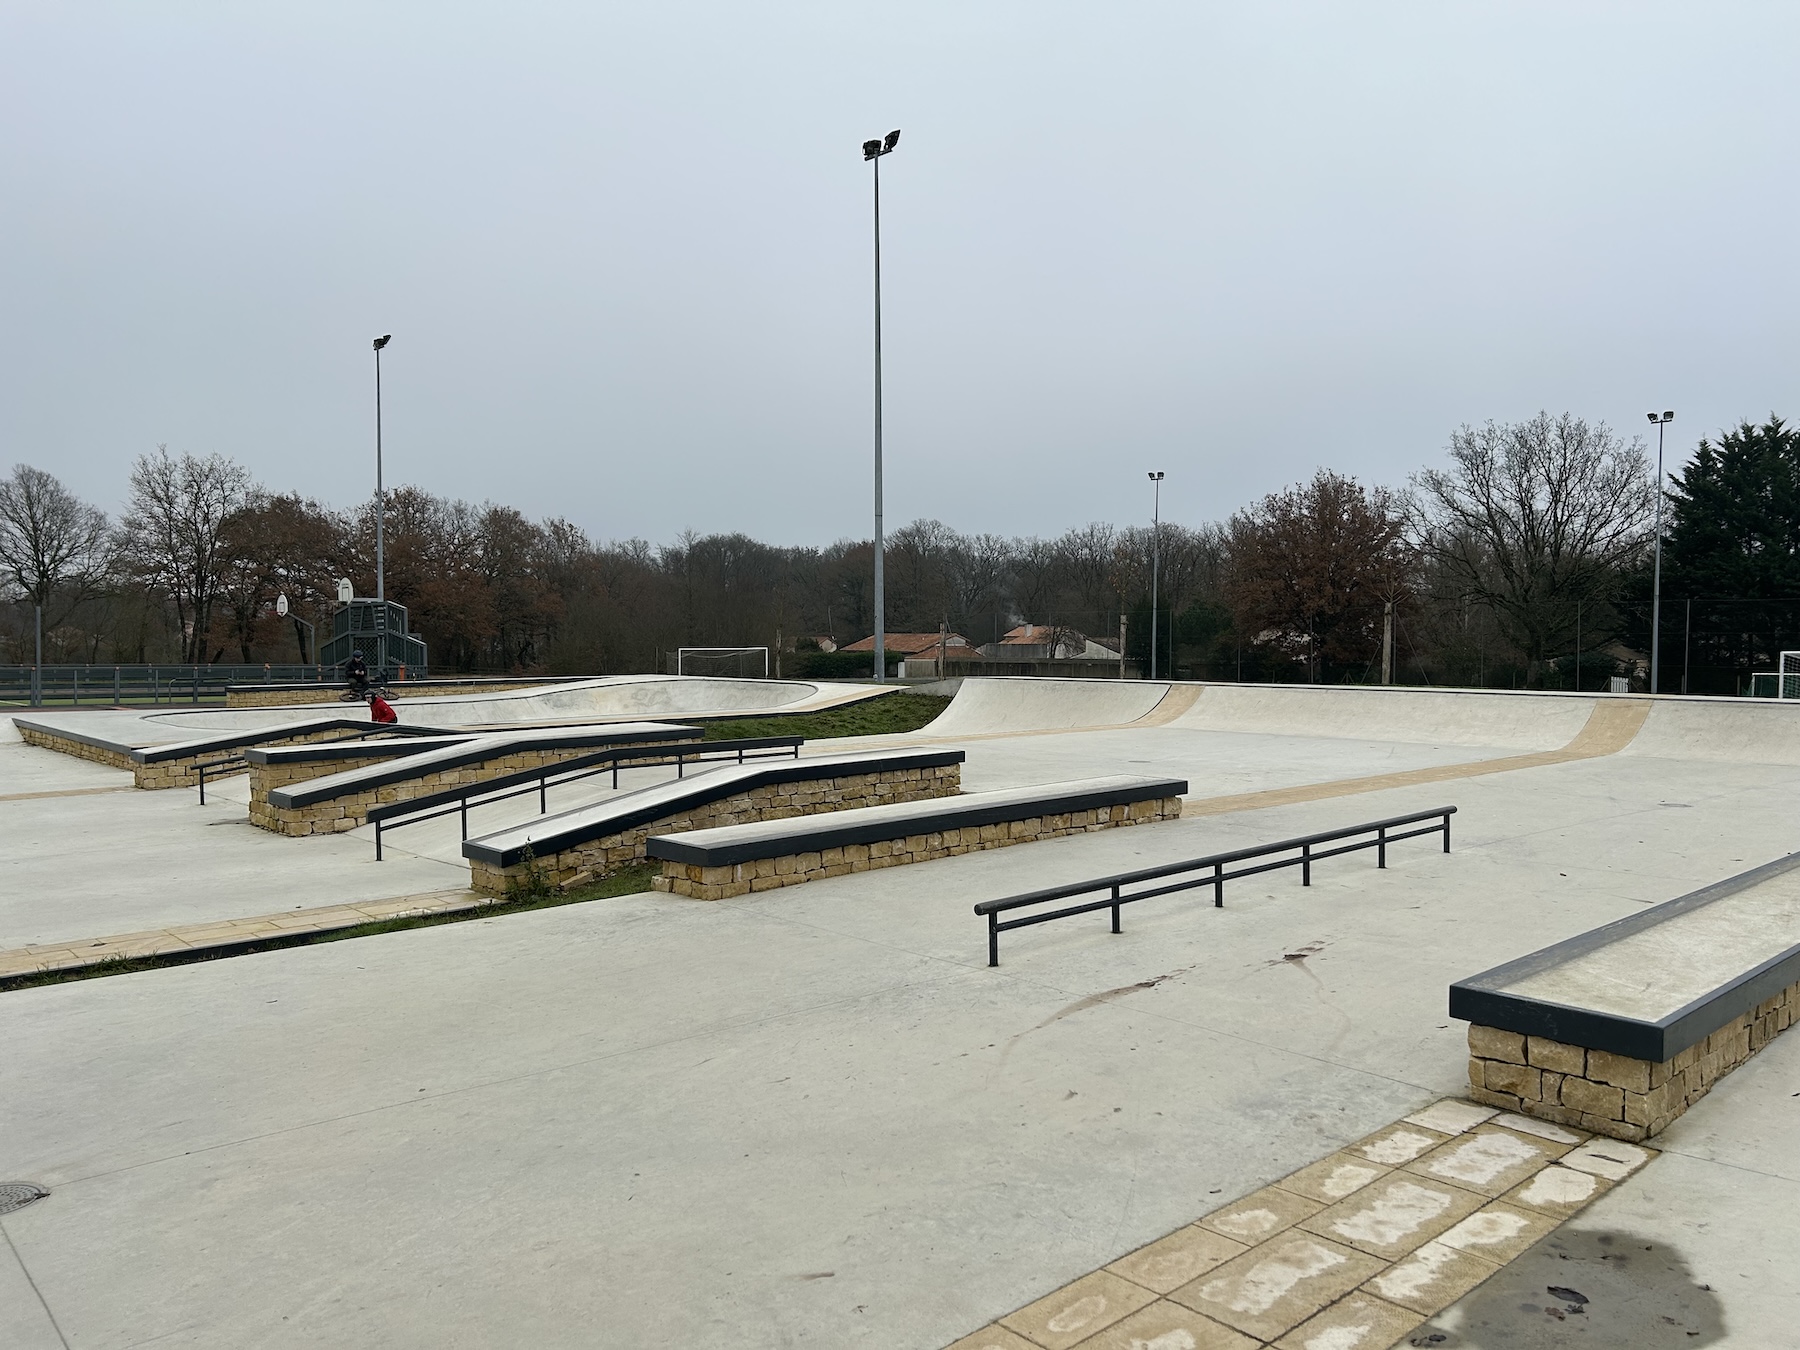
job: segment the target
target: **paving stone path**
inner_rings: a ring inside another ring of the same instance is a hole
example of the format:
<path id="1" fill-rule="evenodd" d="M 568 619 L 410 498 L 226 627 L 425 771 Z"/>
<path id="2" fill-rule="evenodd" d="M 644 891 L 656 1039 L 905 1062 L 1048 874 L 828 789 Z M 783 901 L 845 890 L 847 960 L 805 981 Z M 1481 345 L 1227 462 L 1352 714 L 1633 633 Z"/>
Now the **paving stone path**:
<path id="1" fill-rule="evenodd" d="M 1609 1188 L 1652 1160 L 1655 1151 L 1447 1098 L 1099 1269 L 953 1343 L 953 1350 L 1385 1350 L 1504 1267 Z"/>

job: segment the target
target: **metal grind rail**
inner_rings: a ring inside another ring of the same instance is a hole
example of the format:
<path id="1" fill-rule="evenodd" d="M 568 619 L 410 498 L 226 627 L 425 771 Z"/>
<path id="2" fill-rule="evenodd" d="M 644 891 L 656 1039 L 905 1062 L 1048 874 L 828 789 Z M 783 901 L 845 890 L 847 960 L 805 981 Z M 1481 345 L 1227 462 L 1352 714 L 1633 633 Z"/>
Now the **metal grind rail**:
<path id="1" fill-rule="evenodd" d="M 215 778 L 235 776 L 248 767 L 245 751 L 239 750 L 214 760 L 196 761 L 200 805 L 205 805 L 207 776 L 210 770 Z M 411 727 L 401 728 L 389 725 L 366 733 L 352 733 L 331 740 L 311 743 L 320 745 L 339 744 L 349 741 L 365 741 L 390 737 L 414 737 L 443 735 L 439 729 Z"/>
<path id="2" fill-rule="evenodd" d="M 1213 887 L 1213 906 L 1223 908 L 1224 882 L 1290 867 L 1301 867 L 1303 886 L 1310 886 L 1312 864 L 1324 859 L 1371 848 L 1377 851 L 1377 868 L 1386 868 L 1388 846 L 1401 840 L 1442 833 L 1444 853 L 1450 852 L 1450 818 L 1458 809 L 1453 805 L 1276 842 L 978 903 L 973 912 L 988 919 L 988 966 L 998 966 L 998 939 L 1001 932 L 1110 909 L 1113 934 L 1121 933 L 1120 910 L 1126 904 L 1201 887 Z M 1106 891 L 1105 898 L 1007 920 L 999 918 L 1005 912 Z M 1188 873 L 1203 873 L 1146 889 L 1127 892 L 1126 887 L 1182 876 Z M 1296 855 L 1248 866 L 1232 865 L 1291 852 Z M 1320 846 L 1365 835 L 1373 837 L 1328 848 Z M 1408 829 L 1428 820 L 1436 823 Z"/>
<path id="3" fill-rule="evenodd" d="M 747 738 L 702 742 L 687 746 L 663 744 L 601 751 L 538 769 L 523 770 L 482 782 L 373 807 L 366 817 L 374 827 L 376 861 L 383 861 L 383 831 L 459 813 L 462 840 L 468 840 L 468 810 L 536 792 L 540 798 L 539 815 L 548 813 L 547 789 L 610 772 L 614 789 L 618 788 L 620 766 L 637 760 L 663 764 L 673 759 L 680 779 L 687 763 L 734 759 L 739 765 L 756 758 L 777 758 L 781 755 L 754 751 L 783 751 L 797 760 L 803 736 Z"/>

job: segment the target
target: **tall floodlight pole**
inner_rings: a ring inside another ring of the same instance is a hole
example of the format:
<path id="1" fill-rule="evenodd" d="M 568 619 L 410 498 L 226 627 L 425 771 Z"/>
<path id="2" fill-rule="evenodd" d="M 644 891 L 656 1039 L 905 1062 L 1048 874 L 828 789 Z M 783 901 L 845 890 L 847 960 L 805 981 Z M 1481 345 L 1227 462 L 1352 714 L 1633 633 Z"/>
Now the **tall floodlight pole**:
<path id="1" fill-rule="evenodd" d="M 1157 664 L 1157 624 L 1160 547 L 1160 485 L 1166 474 L 1161 471 L 1150 471 L 1147 476 L 1153 484 L 1152 612 L 1150 618 L 1150 663 L 1149 677 L 1155 680 Z"/>
<path id="2" fill-rule="evenodd" d="M 1664 429 L 1674 416 L 1673 410 L 1658 413 L 1654 412 L 1647 413 L 1648 421 L 1658 426 L 1658 445 L 1654 558 L 1652 639 L 1649 686 L 1649 692 L 1656 693 L 1659 687 L 1660 643 L 1660 581 L 1664 484 L 1663 457 Z"/>
<path id="3" fill-rule="evenodd" d="M 895 150 L 901 132 L 896 128 L 882 139 L 865 141 L 862 146 L 865 160 L 873 165 L 874 199 L 874 373 L 874 658 L 874 677 L 877 682 L 885 682 L 885 604 L 884 579 L 881 307 L 879 159 Z"/>
<path id="4" fill-rule="evenodd" d="M 383 483 L 380 353 L 391 340 L 390 334 L 373 339 L 375 362 L 377 478 L 376 493 L 377 515 L 377 601 L 385 601 L 384 576 L 384 527 L 385 497 Z"/>

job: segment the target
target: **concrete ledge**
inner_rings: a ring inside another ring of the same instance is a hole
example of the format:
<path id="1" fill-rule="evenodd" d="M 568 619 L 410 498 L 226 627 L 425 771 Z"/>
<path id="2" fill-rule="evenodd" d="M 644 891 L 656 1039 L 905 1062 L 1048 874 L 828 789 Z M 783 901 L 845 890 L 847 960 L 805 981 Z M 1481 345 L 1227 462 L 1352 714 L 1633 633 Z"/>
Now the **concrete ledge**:
<path id="1" fill-rule="evenodd" d="M 652 882 L 657 889 L 694 898 L 720 899 L 812 880 L 1074 834 L 1180 817 L 1185 780 L 1116 776 L 842 811 L 801 821 L 780 821 L 702 830 L 672 838 L 659 835 L 647 840 L 647 857 L 663 862 L 662 875 Z"/>
<path id="2" fill-rule="evenodd" d="M 451 787 L 479 783 L 519 771 L 555 765 L 602 749 L 657 745 L 692 745 L 702 735 L 697 728 L 668 724 L 641 722 L 444 737 L 397 746 L 338 746 L 252 752 L 251 823 L 274 832 L 296 836 L 347 831 L 365 823 L 372 807 L 428 795 Z M 376 753 L 358 755 L 363 748 Z"/>
<path id="3" fill-rule="evenodd" d="M 1800 855 L 1791 855 L 1452 985 L 1449 1012 L 1469 1023 L 1471 1096 L 1488 1104 L 1634 1141 L 1656 1135 L 1729 1073 L 1793 1023 L 1800 998 Z"/>
<path id="4" fill-rule="evenodd" d="M 942 798 L 958 793 L 963 751 L 935 749 L 875 751 L 728 766 L 464 842 L 462 852 L 470 862 L 474 890 L 502 895 L 536 875 L 563 888 L 643 859 L 650 835 L 796 817 L 890 803 Z"/>
<path id="5" fill-rule="evenodd" d="M 15 716 L 13 722 L 23 741 L 31 745 L 114 767 L 129 770 L 134 767 L 130 757 L 131 748 L 102 738 L 33 722 L 23 717 Z"/>

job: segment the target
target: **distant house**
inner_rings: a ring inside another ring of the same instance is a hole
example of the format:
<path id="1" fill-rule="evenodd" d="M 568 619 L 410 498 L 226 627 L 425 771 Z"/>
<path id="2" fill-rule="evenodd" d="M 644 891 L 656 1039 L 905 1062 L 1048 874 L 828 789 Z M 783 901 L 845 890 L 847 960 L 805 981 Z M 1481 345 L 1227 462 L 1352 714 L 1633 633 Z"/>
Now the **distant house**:
<path id="1" fill-rule="evenodd" d="M 888 654 L 901 657 L 901 674 L 909 677 L 936 674 L 939 660 L 959 662 L 981 660 L 981 654 L 961 634 L 950 633 L 940 646 L 940 633 L 891 633 L 884 634 L 884 649 Z M 874 640 L 872 636 L 839 649 L 848 652 L 874 652 Z"/>
<path id="2" fill-rule="evenodd" d="M 889 632 L 884 635 L 884 647 L 887 652 L 897 655 L 936 659 L 941 636 L 938 632 L 922 633 L 901 633 Z M 944 653 L 948 659 L 958 660 L 975 659 L 975 650 L 965 637 L 951 632 L 945 642 Z M 871 636 L 845 646 L 839 650 L 850 652 L 873 652 L 875 639 Z"/>
<path id="3" fill-rule="evenodd" d="M 1069 627 L 1025 624 L 1011 629 L 998 642 L 985 644 L 979 649 L 982 655 L 994 660 L 1017 661 L 1065 660 L 1118 660 L 1120 654 L 1117 649 L 1095 642 Z"/>

